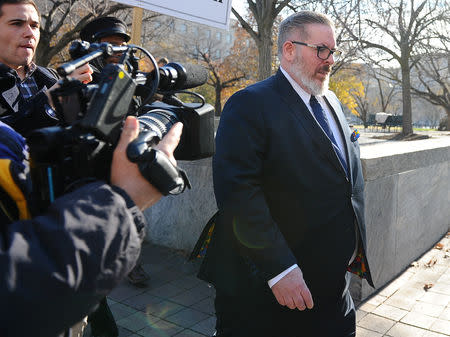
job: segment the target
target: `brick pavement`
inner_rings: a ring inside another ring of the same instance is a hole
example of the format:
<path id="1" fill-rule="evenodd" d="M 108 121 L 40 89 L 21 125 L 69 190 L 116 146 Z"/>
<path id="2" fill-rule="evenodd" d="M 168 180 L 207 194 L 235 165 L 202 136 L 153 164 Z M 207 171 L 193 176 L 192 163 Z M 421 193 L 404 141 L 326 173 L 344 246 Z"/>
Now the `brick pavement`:
<path id="1" fill-rule="evenodd" d="M 396 337 L 441 337 L 450 336 L 450 235 L 448 234 L 436 246 L 425 254 L 418 260 L 412 263 L 410 267 L 389 284 L 359 306 L 357 313 L 357 337 L 379 337 L 383 336 Z"/>
<path id="2" fill-rule="evenodd" d="M 186 337 L 194 337 L 211 336 L 214 330 L 215 322 L 213 302 L 214 289 L 195 277 L 200 261 L 187 262 L 185 254 L 162 247 L 146 244 L 143 249 L 144 269 L 152 275 L 148 288 L 136 288 L 124 282 L 111 293 L 108 299 L 120 330 L 120 337 L 136 336 L 155 337 L 167 337 L 171 336 Z M 448 235 L 440 241 L 439 249 L 433 248 L 390 283 L 357 307 L 357 337 L 443 337 L 450 336 L 450 236 Z M 84 335 L 89 337 L 89 331 Z"/>

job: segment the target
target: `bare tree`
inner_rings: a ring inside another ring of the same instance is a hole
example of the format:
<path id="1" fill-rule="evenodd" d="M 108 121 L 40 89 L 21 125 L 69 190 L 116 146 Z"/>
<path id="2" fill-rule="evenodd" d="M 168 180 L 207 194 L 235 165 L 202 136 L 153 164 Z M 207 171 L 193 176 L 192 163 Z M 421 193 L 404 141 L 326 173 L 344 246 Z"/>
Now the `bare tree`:
<path id="1" fill-rule="evenodd" d="M 367 128 L 368 117 L 370 113 L 370 103 L 368 97 L 368 93 L 369 87 L 364 86 L 364 95 L 356 95 L 354 96 L 356 103 L 357 101 L 357 105 L 356 109 L 358 113 L 358 117 L 362 120 L 364 128 Z"/>
<path id="2" fill-rule="evenodd" d="M 347 69 L 352 70 L 355 61 L 360 61 L 360 50 L 361 45 L 359 39 L 348 32 L 356 30 L 360 23 L 359 16 L 355 14 L 358 13 L 360 5 L 360 0 L 323 0 L 311 3 L 306 6 L 307 9 L 321 12 L 331 17 L 335 25 L 336 44 L 342 52 L 342 56 L 339 61 L 334 64 L 331 75 L 333 75 L 343 69 Z"/>
<path id="3" fill-rule="evenodd" d="M 378 94 L 379 99 L 380 111 L 387 112 L 389 106 L 392 103 L 393 99 L 398 92 L 399 87 L 396 83 L 388 82 L 384 80 L 373 70 L 372 75 L 374 80 L 376 81 Z"/>
<path id="4" fill-rule="evenodd" d="M 242 72 L 233 73 L 231 76 L 227 76 L 228 71 L 227 70 L 228 67 L 224 66 L 226 64 L 219 61 L 214 61 L 209 53 L 201 52 L 200 50 L 199 54 L 202 60 L 206 65 L 210 71 L 210 75 L 207 84 L 213 87 L 215 91 L 215 112 L 216 116 L 220 116 L 222 109 L 222 93 L 224 89 L 234 87 L 238 82 L 246 77 L 246 74 Z"/>
<path id="5" fill-rule="evenodd" d="M 128 6 L 104 0 L 100 1 L 76 0 L 63 1 L 61 0 L 44 0 L 37 2 L 42 12 L 42 22 L 40 32 L 41 33 L 40 44 L 36 52 L 36 62 L 40 65 L 45 66 L 49 65 L 53 57 L 59 53 L 73 40 L 78 39 L 78 34 L 84 25 L 94 17 L 99 16 L 106 16 L 115 14 L 122 10 L 130 8 Z"/>
<path id="6" fill-rule="evenodd" d="M 354 27 L 347 27 L 349 33 L 360 41 L 365 48 L 374 48 L 380 50 L 384 56 L 383 61 L 396 62 L 400 65 L 402 88 L 403 116 L 403 135 L 413 134 L 412 123 L 411 86 L 411 69 L 415 63 L 414 57 L 418 43 L 433 34 L 433 28 L 446 19 L 447 0 L 421 0 L 418 5 L 412 0 L 369 0 L 364 2 L 364 8 L 361 5 L 357 15 L 361 18 L 357 31 Z M 338 19 L 345 26 L 344 19 Z"/>
<path id="7" fill-rule="evenodd" d="M 217 51 L 221 51 L 221 47 L 219 42 L 212 40 L 196 39 L 194 44 L 195 48 L 191 57 L 197 59 L 208 68 L 210 75 L 207 84 L 214 88 L 215 94 L 215 112 L 217 116 L 221 116 L 223 98 L 232 94 L 228 91 L 234 92 L 247 84 L 251 74 L 255 72 L 256 68 L 256 62 L 246 57 L 255 52 L 255 45 L 247 43 L 248 35 L 245 30 L 239 27 L 235 27 L 235 35 L 234 44 L 229 54 L 225 56 L 216 54 Z"/>
<path id="8" fill-rule="evenodd" d="M 371 100 L 369 93 L 373 91 L 372 84 L 373 82 L 369 74 L 369 72 L 365 66 L 361 66 L 355 70 L 355 74 L 361 79 L 363 87 L 363 95 L 356 94 L 350 93 L 354 98 L 357 104 L 356 110 L 358 114 L 358 116 L 362 121 L 365 128 L 367 127 L 368 117 L 374 105 L 373 99 Z"/>
<path id="9" fill-rule="evenodd" d="M 443 35 L 439 40 L 439 44 L 428 41 L 422 46 L 423 53 L 414 64 L 413 73 L 412 90 L 412 94 L 427 101 L 435 106 L 444 108 L 447 115 L 447 130 L 450 130 L 450 52 L 449 43 L 450 39 L 447 35 Z M 431 118 L 433 119 L 434 115 L 432 113 Z"/>
<path id="10" fill-rule="evenodd" d="M 411 79 L 411 90 L 412 98 L 418 98 L 430 103 L 437 107 L 442 107 L 446 112 L 448 116 L 450 112 L 450 73 L 449 66 L 450 64 L 448 42 L 450 39 L 443 35 L 439 40 L 432 43 L 429 39 L 419 42 L 416 49 L 418 54 L 412 56 Z M 391 86 L 395 86 L 402 85 L 402 77 L 399 69 L 395 68 L 384 68 L 380 67 L 378 71 L 379 75 L 379 79 L 387 80 Z M 428 119 L 434 122 L 437 117 L 441 113 L 431 110 L 424 114 L 428 115 Z M 372 64 L 380 65 L 376 61 L 372 60 Z"/>
<path id="11" fill-rule="evenodd" d="M 246 30 L 256 43 L 258 50 L 258 77 L 260 80 L 266 78 L 272 74 L 273 56 L 273 46 L 276 41 L 277 16 L 283 11 L 287 14 L 304 9 L 322 12 L 329 15 L 334 19 L 338 17 L 340 20 L 335 19 L 336 25 L 336 41 L 338 46 L 344 53 L 340 61 L 333 66 L 332 75 L 350 64 L 358 58 L 359 40 L 352 34 L 348 34 L 348 27 L 353 27 L 359 24 L 358 17 L 352 14 L 358 11 L 359 7 L 359 0 L 323 0 L 319 1 L 299 0 L 284 1 L 270 0 L 255 1 L 247 0 L 249 7 L 249 14 L 246 19 L 232 7 L 232 10 L 243 28 Z"/>
<path id="12" fill-rule="evenodd" d="M 150 51 L 159 57 L 164 56 L 170 59 L 172 55 L 169 55 L 168 51 L 176 50 L 177 45 L 173 43 L 167 43 L 175 33 L 175 18 L 149 11 L 144 11 L 144 15 L 142 29 L 142 45 Z M 164 43 L 164 47 L 160 45 Z"/>
<path id="13" fill-rule="evenodd" d="M 254 26 L 248 18 L 247 20 L 232 7 L 232 11 L 242 26 L 254 40 L 257 46 L 258 52 L 258 75 L 259 81 L 268 77 L 272 74 L 272 67 L 273 57 L 272 53 L 273 47 L 273 29 L 276 18 L 284 8 L 290 4 L 291 0 L 247 0 L 250 11 L 256 23 Z"/>

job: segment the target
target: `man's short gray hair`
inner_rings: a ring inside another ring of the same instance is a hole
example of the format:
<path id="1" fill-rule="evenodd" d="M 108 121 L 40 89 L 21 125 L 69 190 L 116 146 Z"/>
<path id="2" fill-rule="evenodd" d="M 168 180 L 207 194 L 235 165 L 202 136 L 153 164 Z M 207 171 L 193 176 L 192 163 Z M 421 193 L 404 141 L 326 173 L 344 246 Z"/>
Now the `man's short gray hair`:
<path id="1" fill-rule="evenodd" d="M 282 54 L 282 49 L 284 44 L 287 40 L 292 31 L 297 30 L 301 33 L 302 39 L 308 39 L 306 28 L 305 30 L 306 25 L 313 24 L 320 24 L 327 25 L 334 28 L 333 22 L 324 14 L 311 11 L 301 11 L 291 15 L 282 21 L 279 27 L 278 39 L 278 43 L 277 45 L 279 58 Z"/>

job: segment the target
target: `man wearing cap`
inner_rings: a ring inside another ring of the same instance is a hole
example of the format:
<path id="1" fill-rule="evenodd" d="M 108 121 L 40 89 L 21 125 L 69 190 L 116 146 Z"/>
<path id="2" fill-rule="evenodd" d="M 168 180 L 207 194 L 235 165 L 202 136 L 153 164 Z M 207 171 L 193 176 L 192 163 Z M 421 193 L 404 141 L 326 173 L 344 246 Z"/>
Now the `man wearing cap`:
<path id="1" fill-rule="evenodd" d="M 127 26 L 123 21 L 115 17 L 99 17 L 89 22 L 80 32 L 80 39 L 92 43 L 101 43 L 106 42 L 116 46 L 122 46 L 127 44 L 131 37 L 127 32 Z M 111 337 L 118 336 L 118 330 L 113 316 L 105 298 L 100 303 L 99 308 L 89 316 L 89 320 L 93 336 L 107 336 Z M 93 70 L 93 79 L 92 83 L 98 83 L 102 69 L 106 64 L 119 62 L 120 55 L 112 55 L 106 59 L 98 58 L 92 61 L 90 64 Z M 134 285 L 141 286 L 146 286 L 146 282 L 150 277 L 143 269 L 140 263 L 137 263 L 131 272 L 127 276 L 128 281 Z"/>
<path id="2" fill-rule="evenodd" d="M 116 46 L 125 46 L 131 37 L 127 32 L 127 25 L 121 20 L 115 17 L 99 17 L 88 23 L 80 32 L 80 39 L 92 43 L 99 43 L 106 42 Z M 91 66 L 94 72 L 93 75 L 93 83 L 98 83 L 100 74 L 105 65 L 111 63 L 118 63 L 120 55 L 112 55 L 105 60 L 98 58 L 91 62 Z M 128 276 L 129 283 L 139 286 L 146 286 L 146 282 L 149 278 L 149 276 L 143 269 L 140 263 L 138 263 Z"/>
<path id="3" fill-rule="evenodd" d="M 99 17 L 88 23 L 80 32 L 80 39 L 92 43 L 99 43 L 106 42 L 116 46 L 122 46 L 127 44 L 131 37 L 127 32 L 127 25 L 121 20 L 114 17 Z M 104 66 L 109 63 L 117 63 L 119 60 L 119 55 L 112 55 L 105 60 L 98 58 L 90 63 L 93 70 L 93 81 L 94 83 L 98 82 L 101 71 Z"/>

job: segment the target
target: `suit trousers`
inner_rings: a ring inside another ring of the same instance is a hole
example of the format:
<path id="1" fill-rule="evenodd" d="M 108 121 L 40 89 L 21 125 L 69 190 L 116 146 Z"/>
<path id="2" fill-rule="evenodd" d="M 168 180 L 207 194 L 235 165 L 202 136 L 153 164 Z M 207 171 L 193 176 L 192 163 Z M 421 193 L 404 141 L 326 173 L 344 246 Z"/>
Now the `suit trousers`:
<path id="1" fill-rule="evenodd" d="M 216 290 L 215 306 L 217 319 L 216 326 L 216 337 L 351 337 L 355 336 L 356 325 L 355 320 L 355 311 L 352 300 L 348 291 L 342 298 L 342 303 L 335 303 L 340 300 L 327 302 L 324 298 L 320 300 L 320 305 L 316 305 L 312 310 L 300 311 L 296 309 L 292 310 L 279 304 L 268 287 L 269 291 L 259 295 L 228 296 Z"/>

